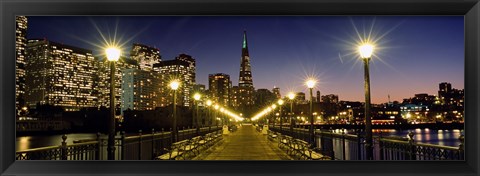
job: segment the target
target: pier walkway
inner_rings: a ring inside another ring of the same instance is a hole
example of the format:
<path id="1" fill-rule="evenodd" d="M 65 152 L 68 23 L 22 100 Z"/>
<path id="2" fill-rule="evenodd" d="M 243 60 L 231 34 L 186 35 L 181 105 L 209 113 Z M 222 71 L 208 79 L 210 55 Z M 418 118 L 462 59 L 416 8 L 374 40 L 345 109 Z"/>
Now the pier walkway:
<path id="1" fill-rule="evenodd" d="M 217 144 L 211 148 L 203 152 L 199 155 L 192 159 L 197 160 L 292 160 L 284 151 L 279 148 L 277 143 L 267 139 L 267 135 L 265 135 L 257 131 L 253 125 L 244 125 L 239 127 L 237 131 L 224 135 L 223 141 Z"/>

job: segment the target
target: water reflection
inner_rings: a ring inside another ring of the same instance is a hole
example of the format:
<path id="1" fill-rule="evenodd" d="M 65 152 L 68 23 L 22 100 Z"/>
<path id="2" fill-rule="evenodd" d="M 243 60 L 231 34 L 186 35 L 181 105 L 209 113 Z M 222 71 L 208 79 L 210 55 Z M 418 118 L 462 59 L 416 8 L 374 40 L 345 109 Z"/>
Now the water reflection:
<path id="1" fill-rule="evenodd" d="M 380 136 L 380 132 L 382 136 L 395 136 L 406 137 L 410 131 L 414 133 L 414 138 L 415 142 L 432 144 L 448 146 L 457 147 L 460 145 L 459 137 L 463 132 L 463 130 L 442 130 L 422 129 L 406 130 L 384 129 L 373 129 L 374 136 Z M 359 147 L 357 141 L 353 140 L 345 140 L 345 157 L 343 154 L 343 143 L 342 138 L 333 138 L 331 147 L 333 147 L 334 153 L 333 152 L 335 159 L 356 160 L 360 157 L 365 156 L 365 152 L 363 147 Z M 329 151 L 329 140 L 323 140 L 323 141 L 319 138 L 317 138 L 317 146 L 322 146 L 321 143 L 323 142 L 325 143 L 326 151 Z M 380 152 L 378 144 L 375 144 L 374 149 L 374 157 L 380 157 Z M 354 130 L 347 130 L 346 133 L 350 134 L 354 134 L 357 132 Z M 341 133 L 343 130 L 334 130 L 335 133 Z M 400 155 L 396 157 L 404 157 Z"/>
<path id="2" fill-rule="evenodd" d="M 414 133 L 414 139 L 416 142 L 432 144 L 450 146 L 458 147 L 460 144 L 459 138 L 463 131 L 464 130 L 433 130 L 428 128 L 426 129 L 403 130 L 389 129 L 372 129 L 374 136 L 382 135 L 383 136 L 395 136 L 406 137 L 410 131 Z M 356 134 L 355 130 L 347 130 L 346 133 L 351 134 Z M 341 130 L 334 130 L 335 133 L 341 133 Z"/>
<path id="3" fill-rule="evenodd" d="M 61 145 L 62 139 L 62 135 L 58 134 L 60 135 L 39 136 L 27 136 L 17 137 L 16 140 L 16 151 L 26 150 L 29 149 L 42 147 L 51 146 L 57 146 Z M 74 133 L 76 134 L 67 134 L 67 141 L 66 139 L 67 144 L 72 144 L 74 140 L 87 139 L 94 139 L 96 138 L 96 134 Z"/>

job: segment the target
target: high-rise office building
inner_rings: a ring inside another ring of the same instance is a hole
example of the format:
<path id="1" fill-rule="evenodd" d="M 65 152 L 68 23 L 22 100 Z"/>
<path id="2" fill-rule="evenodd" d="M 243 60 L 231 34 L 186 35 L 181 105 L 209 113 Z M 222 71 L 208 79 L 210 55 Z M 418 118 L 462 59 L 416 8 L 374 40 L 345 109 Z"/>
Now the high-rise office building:
<path id="1" fill-rule="evenodd" d="M 62 107 L 67 111 L 75 111 L 85 107 L 94 107 L 98 99 L 94 89 L 94 75 L 97 70 L 92 51 L 84 49 L 57 43 L 45 39 L 41 40 L 28 40 L 26 53 L 27 53 L 25 68 L 26 72 L 26 93 L 25 98 L 28 105 L 34 108 L 37 103 L 42 104 L 48 104 Z"/>
<path id="2" fill-rule="evenodd" d="M 318 91 L 316 93 L 316 98 L 315 96 L 316 102 L 321 102 L 322 99 L 320 98 L 322 98 L 321 93 L 322 92 Z"/>
<path id="3" fill-rule="evenodd" d="M 110 86 L 111 82 L 110 69 L 110 62 L 105 58 L 98 58 L 95 63 L 98 69 L 96 74 L 94 83 L 97 93 L 99 97 L 98 101 L 96 104 L 97 107 L 101 107 L 101 106 L 109 108 L 110 106 Z M 122 92 L 123 79 L 122 81 L 123 75 L 123 71 L 127 69 L 139 69 L 138 62 L 132 59 L 125 57 L 120 57 L 118 61 L 115 62 L 115 75 L 114 79 L 115 83 L 115 107 L 119 110 L 122 106 L 122 99 L 121 99 L 123 91 Z"/>
<path id="4" fill-rule="evenodd" d="M 177 105 L 190 106 L 190 102 L 193 89 L 193 87 L 195 84 L 195 60 L 190 56 L 185 54 L 181 54 L 173 60 L 161 61 L 160 63 L 154 64 L 154 70 L 164 75 L 166 85 L 168 85 L 168 82 L 175 79 L 179 80 L 181 83 L 179 88 L 177 91 Z M 173 93 L 168 86 L 163 86 L 161 92 L 162 90 L 162 104 L 167 105 L 173 103 Z"/>
<path id="5" fill-rule="evenodd" d="M 161 96 L 160 88 L 164 86 L 162 74 L 155 72 L 148 71 L 132 68 L 134 69 L 124 69 L 122 72 L 122 102 L 122 112 L 128 109 L 133 110 L 153 110 L 157 107 L 160 107 L 160 94 Z"/>
<path id="6" fill-rule="evenodd" d="M 130 54 L 131 59 L 136 60 L 141 70 L 151 71 L 153 69 L 153 65 L 160 62 L 161 58 L 159 49 L 145 45 L 137 43 L 133 43 L 131 51 Z"/>
<path id="7" fill-rule="evenodd" d="M 239 92 L 239 87 L 237 86 L 232 86 L 230 90 L 230 103 L 233 108 L 238 110 L 240 105 L 239 102 L 240 97 Z"/>
<path id="8" fill-rule="evenodd" d="M 241 58 L 241 62 L 239 78 L 238 93 L 237 102 L 240 110 L 247 113 L 252 105 L 254 104 L 254 100 L 253 96 L 255 89 L 254 89 L 252 76 L 251 69 L 250 59 L 249 55 L 247 38 L 246 31 L 244 31 L 243 36 L 242 53 Z"/>
<path id="9" fill-rule="evenodd" d="M 281 96 L 280 89 L 281 88 L 275 87 L 272 89 L 273 95 L 274 93 L 277 99 L 281 99 Z"/>
<path id="10" fill-rule="evenodd" d="M 16 16 L 16 39 L 15 43 L 16 49 L 16 101 L 16 109 L 18 113 L 23 105 L 24 106 L 25 102 L 24 98 L 25 90 L 25 54 L 27 43 L 26 35 L 27 31 L 27 17 L 25 16 Z"/>
<path id="11" fill-rule="evenodd" d="M 191 56 L 186 54 L 181 54 L 174 59 L 179 60 L 188 63 L 188 69 L 187 74 L 188 74 L 190 78 L 190 83 L 188 84 L 194 85 L 196 82 L 196 63 L 195 59 Z"/>
<path id="12" fill-rule="evenodd" d="M 205 96 L 206 96 L 206 86 L 203 84 L 195 84 L 193 87 L 193 91 L 196 92 L 197 92 Z"/>
<path id="13" fill-rule="evenodd" d="M 221 73 L 218 73 L 214 74 L 209 74 L 209 90 L 210 96 L 212 100 L 219 103 L 223 106 L 232 106 L 230 101 L 230 97 L 231 85 L 230 76 L 227 74 Z"/>

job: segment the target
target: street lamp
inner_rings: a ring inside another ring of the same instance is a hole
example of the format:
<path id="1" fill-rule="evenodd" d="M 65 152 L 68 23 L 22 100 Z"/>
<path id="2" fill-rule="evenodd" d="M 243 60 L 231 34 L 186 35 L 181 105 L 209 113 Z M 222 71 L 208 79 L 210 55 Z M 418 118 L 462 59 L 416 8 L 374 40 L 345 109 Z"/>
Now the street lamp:
<path id="1" fill-rule="evenodd" d="M 105 52 L 107 59 L 110 63 L 110 109 L 111 113 L 110 114 L 108 135 L 107 158 L 109 160 L 115 160 L 115 126 L 116 128 L 115 119 L 115 62 L 119 60 L 121 53 L 120 49 L 114 47 L 110 47 L 105 50 Z"/>
<path id="2" fill-rule="evenodd" d="M 272 124 L 274 125 L 272 125 L 274 129 L 275 125 L 275 120 L 274 111 L 276 107 L 276 104 L 273 104 L 271 107 L 272 114 L 271 112 L 270 116 L 271 114 Z"/>
<path id="3" fill-rule="evenodd" d="M 200 134 L 200 129 L 199 124 L 200 126 L 200 120 L 198 111 L 199 105 L 198 107 L 199 101 L 201 98 L 201 94 L 199 93 L 195 93 L 193 98 L 194 98 L 196 106 L 196 113 L 195 118 L 196 116 L 196 128 L 197 136 L 201 135 Z"/>
<path id="4" fill-rule="evenodd" d="M 276 102 L 279 104 L 279 109 L 280 107 L 279 111 L 280 125 L 280 132 L 284 132 L 282 130 L 283 123 L 282 114 L 282 105 L 284 104 L 284 100 L 280 99 Z"/>
<path id="5" fill-rule="evenodd" d="M 173 140 L 175 142 L 177 142 L 177 121 L 176 104 L 177 89 L 179 88 L 180 84 L 181 83 L 177 80 L 172 80 L 169 85 L 172 90 L 174 91 L 173 104 L 173 132 L 172 130 Z"/>
<path id="6" fill-rule="evenodd" d="M 213 102 L 212 101 L 208 99 L 206 102 L 207 110 L 208 121 L 209 123 L 208 122 L 209 126 L 209 131 L 210 131 L 212 124 L 212 119 L 210 107 L 211 107 Z"/>
<path id="7" fill-rule="evenodd" d="M 223 125 L 222 123 L 223 126 L 227 124 L 227 121 L 224 115 L 224 113 L 225 109 L 222 107 L 220 107 L 220 110 L 222 118 L 221 117 L 222 121 Z"/>
<path id="8" fill-rule="evenodd" d="M 373 45 L 366 43 L 358 47 L 358 51 L 362 60 L 363 60 L 364 64 L 364 78 L 365 100 L 365 125 L 366 137 L 365 135 L 366 140 L 365 147 L 367 160 L 372 160 L 373 158 L 373 147 L 372 132 L 370 108 L 371 104 L 370 95 L 370 88 L 369 67 L 369 62 L 373 53 L 374 47 Z"/>
<path id="9" fill-rule="evenodd" d="M 271 120 L 270 121 L 269 114 L 270 113 L 272 109 L 269 105 L 268 108 L 265 109 L 265 114 L 266 124 L 269 128 L 270 124 Z"/>
<path id="10" fill-rule="evenodd" d="M 310 114 L 309 112 L 310 120 L 310 128 L 309 130 L 310 134 L 310 138 L 312 145 L 314 142 L 314 125 L 313 108 L 313 89 L 317 81 L 311 78 L 306 81 L 306 84 L 309 89 L 310 95 Z"/>
<path id="11" fill-rule="evenodd" d="M 214 107 L 215 111 L 215 119 L 219 118 L 216 116 L 218 116 L 218 112 L 219 106 L 217 103 Z M 216 123 L 217 127 L 219 123 L 217 120 Z"/>
<path id="12" fill-rule="evenodd" d="M 288 97 L 290 101 L 290 131 L 293 135 L 294 120 L 293 115 L 294 117 L 293 108 L 293 104 L 295 96 L 296 95 L 292 92 L 289 92 L 288 95 Z"/>

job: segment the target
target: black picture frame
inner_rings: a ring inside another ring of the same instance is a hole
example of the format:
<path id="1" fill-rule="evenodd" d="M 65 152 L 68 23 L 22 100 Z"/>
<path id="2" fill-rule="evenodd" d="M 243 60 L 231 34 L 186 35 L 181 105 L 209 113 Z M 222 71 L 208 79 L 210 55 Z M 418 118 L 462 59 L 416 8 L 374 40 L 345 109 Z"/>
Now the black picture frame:
<path id="1" fill-rule="evenodd" d="M 448 175 L 461 175 L 468 176 L 479 175 L 479 129 L 479 85 L 480 31 L 480 5 L 479 0 L 275 0 L 132 0 L 106 0 L 102 1 L 88 0 L 0 0 L 1 22 L 0 69 L 0 104 L 0 169 L 1 175 L 157 175 L 311 175 Z M 465 16 L 465 130 L 465 161 L 318 161 L 163 161 L 15 161 L 15 21 L 15 15 L 200 15 L 460 15 Z"/>

